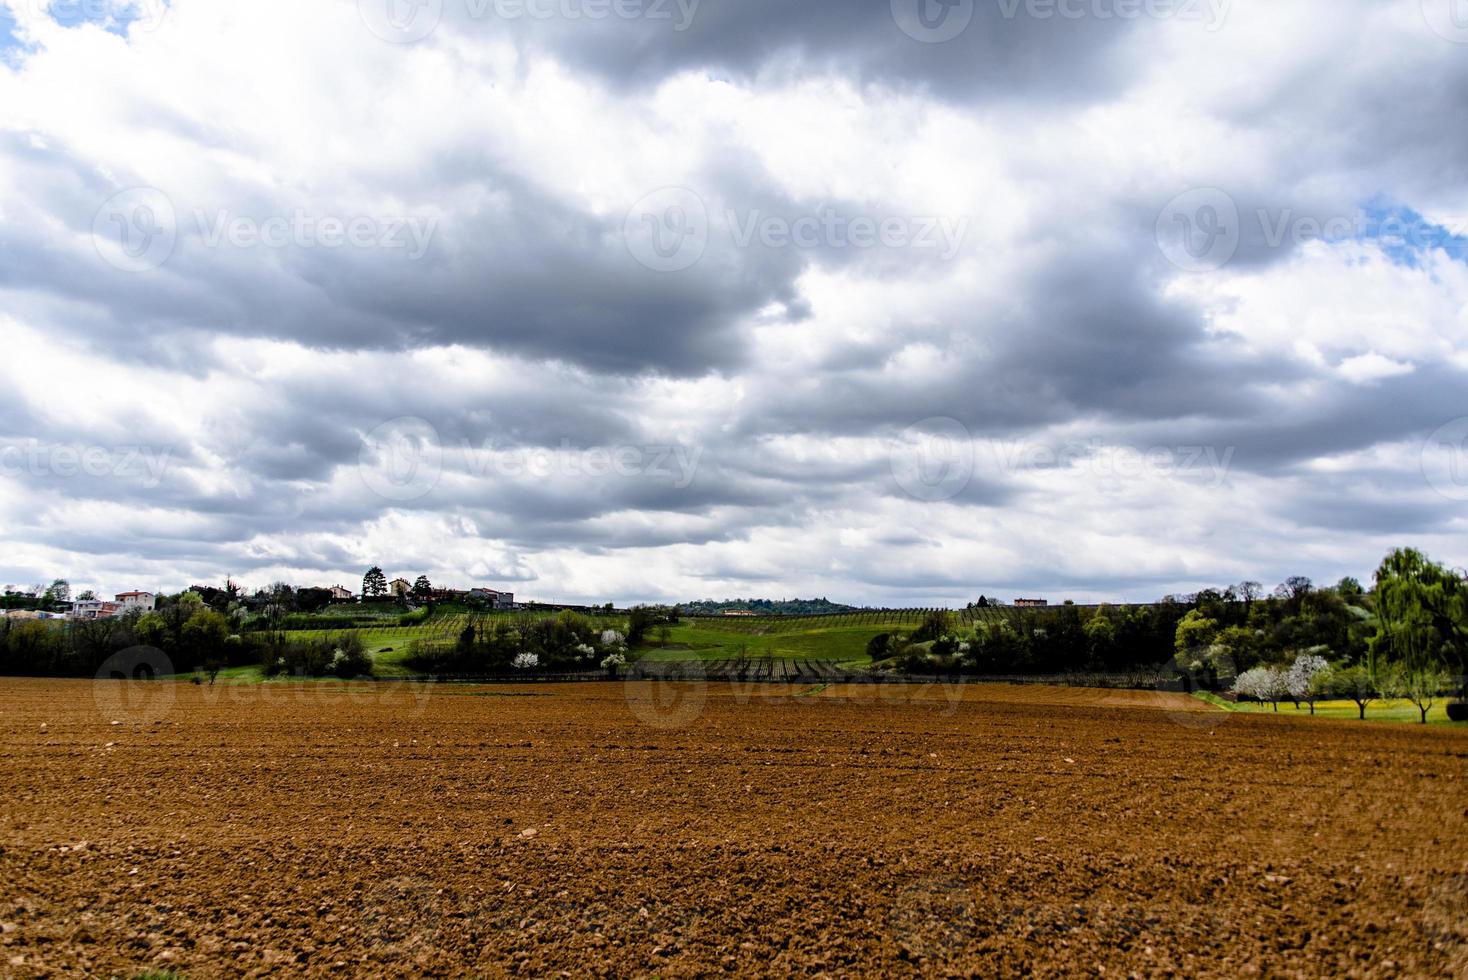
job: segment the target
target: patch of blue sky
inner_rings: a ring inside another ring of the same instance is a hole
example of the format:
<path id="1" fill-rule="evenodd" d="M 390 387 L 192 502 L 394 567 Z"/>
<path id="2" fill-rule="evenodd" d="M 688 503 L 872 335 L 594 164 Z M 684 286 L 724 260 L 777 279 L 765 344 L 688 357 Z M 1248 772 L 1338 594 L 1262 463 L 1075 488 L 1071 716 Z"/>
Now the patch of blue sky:
<path id="1" fill-rule="evenodd" d="M 1364 203 L 1354 237 L 1357 241 L 1374 242 L 1394 264 L 1418 269 L 1427 254 L 1439 249 L 1453 259 L 1468 263 L 1468 214 L 1453 219 L 1446 224 L 1431 221 L 1412 208 L 1380 195 Z"/>
<path id="2" fill-rule="evenodd" d="M 17 23 L 11 10 L 8 6 L 0 5 L 0 62 L 13 65 L 17 63 L 19 56 L 29 49 L 17 34 Z"/>
<path id="3" fill-rule="evenodd" d="M 60 25 L 73 28 L 93 24 L 120 36 L 126 36 L 131 25 L 140 20 L 147 20 L 160 16 L 168 8 L 164 0 L 52 0 L 47 8 L 48 15 Z"/>

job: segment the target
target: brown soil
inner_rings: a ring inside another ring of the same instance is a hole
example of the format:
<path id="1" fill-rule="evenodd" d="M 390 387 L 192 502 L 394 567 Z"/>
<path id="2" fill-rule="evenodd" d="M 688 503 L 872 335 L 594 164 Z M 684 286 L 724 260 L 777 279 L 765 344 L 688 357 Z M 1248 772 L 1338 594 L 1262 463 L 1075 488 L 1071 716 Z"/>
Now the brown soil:
<path id="1" fill-rule="evenodd" d="M 0 680 L 0 976 L 131 976 L 147 967 L 175 967 L 193 978 L 234 976 L 649 975 L 740 974 L 1468 976 L 1468 732 L 1216 712 L 1181 696 L 997 687 L 544 686 L 518 689 L 292 686 L 240 688 Z"/>

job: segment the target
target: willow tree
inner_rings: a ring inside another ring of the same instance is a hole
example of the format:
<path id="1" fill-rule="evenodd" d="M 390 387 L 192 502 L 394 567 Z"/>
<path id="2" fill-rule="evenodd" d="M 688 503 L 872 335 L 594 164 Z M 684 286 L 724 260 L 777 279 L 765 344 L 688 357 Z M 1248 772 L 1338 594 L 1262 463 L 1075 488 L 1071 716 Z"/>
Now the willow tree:
<path id="1" fill-rule="evenodd" d="M 1400 670 L 1405 677 L 1440 678 L 1445 665 L 1452 668 L 1461 687 L 1468 668 L 1468 584 L 1459 575 L 1428 559 L 1418 550 L 1408 548 L 1396 550 L 1384 560 L 1375 577 L 1377 628 L 1368 645 L 1368 665 L 1374 679 L 1385 679 L 1388 671 Z"/>

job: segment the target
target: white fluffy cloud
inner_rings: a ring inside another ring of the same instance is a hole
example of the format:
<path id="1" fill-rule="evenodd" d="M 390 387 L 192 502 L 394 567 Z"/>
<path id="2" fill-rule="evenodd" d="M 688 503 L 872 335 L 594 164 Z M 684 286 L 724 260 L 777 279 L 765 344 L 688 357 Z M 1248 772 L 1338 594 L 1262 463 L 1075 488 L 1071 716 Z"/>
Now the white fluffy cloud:
<path id="1" fill-rule="evenodd" d="M 1468 259 L 1465 145 L 1450 116 L 1468 90 L 1464 49 L 1435 33 L 1416 1 L 1224 5 L 1217 23 L 1151 18 L 991 16 L 985 7 L 963 35 L 934 46 L 903 34 L 885 1 L 866 8 L 704 0 L 683 32 L 653 21 L 500 20 L 451 1 L 435 31 L 404 45 L 374 35 L 372 3 L 197 0 L 116 5 L 103 17 L 59 19 L 44 4 L 3 0 L 15 26 L 0 38 L 0 450 L 1 578 L 23 584 L 60 575 L 102 589 L 237 579 L 353 584 L 368 563 L 445 582 L 501 584 L 534 597 L 600 601 L 810 593 L 867 603 L 963 603 L 983 592 L 1136 599 L 1249 577 L 1365 575 L 1388 546 L 1410 542 L 1461 565 L 1461 495 L 1423 476 L 1423 440 L 1468 409 Z M 1168 201 L 1207 187 L 1236 209 L 1237 227 L 1195 226 L 1231 235 L 1225 261 L 1184 270 L 1155 238 Z M 1309 228 L 1386 209 L 1422 218 L 1429 240 L 1403 245 L 1369 233 L 1319 239 Z M 627 239 L 628 229 L 695 249 L 670 258 Z"/>

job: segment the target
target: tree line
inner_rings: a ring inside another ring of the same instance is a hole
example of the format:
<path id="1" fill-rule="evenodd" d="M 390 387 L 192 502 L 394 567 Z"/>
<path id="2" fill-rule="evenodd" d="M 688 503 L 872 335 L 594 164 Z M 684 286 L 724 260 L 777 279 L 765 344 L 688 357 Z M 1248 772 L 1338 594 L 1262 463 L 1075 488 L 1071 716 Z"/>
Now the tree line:
<path id="1" fill-rule="evenodd" d="M 1170 596 L 1151 606 L 1006 608 L 1006 615 L 962 627 L 951 613 L 932 610 L 912 632 L 879 634 L 870 641 L 868 655 L 885 667 L 914 673 L 1049 674 L 1129 670 L 1156 666 L 1188 687 L 1256 697 L 1260 691 L 1286 701 L 1292 690 L 1324 696 L 1415 699 L 1421 707 L 1455 686 L 1462 697 L 1468 668 L 1468 579 L 1413 549 L 1398 549 L 1385 558 L 1368 589 L 1351 577 L 1321 589 L 1305 577 L 1291 577 L 1269 592 L 1253 581 L 1185 596 Z M 1301 682 L 1301 657 L 1312 668 Z"/>

